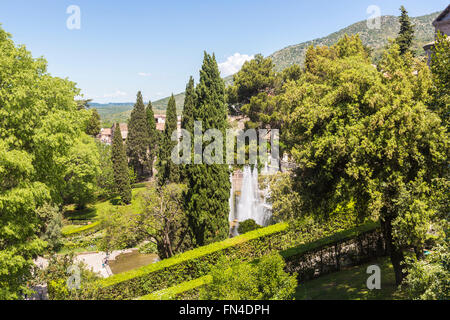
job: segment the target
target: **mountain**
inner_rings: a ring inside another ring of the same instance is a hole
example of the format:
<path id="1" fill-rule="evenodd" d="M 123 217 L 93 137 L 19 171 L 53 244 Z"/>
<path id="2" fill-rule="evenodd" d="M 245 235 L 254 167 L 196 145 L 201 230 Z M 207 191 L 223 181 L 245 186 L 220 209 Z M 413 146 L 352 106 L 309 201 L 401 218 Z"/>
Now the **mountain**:
<path id="1" fill-rule="evenodd" d="M 274 53 L 270 56 L 273 60 L 276 70 L 280 71 L 294 64 L 303 64 L 307 48 L 312 45 L 316 46 L 325 45 L 329 46 L 337 42 L 341 37 L 345 35 L 359 34 L 364 45 L 373 49 L 373 56 L 376 61 L 380 56 L 390 37 L 392 39 L 397 36 L 400 27 L 397 16 L 381 16 L 381 29 L 369 29 L 367 25 L 367 20 L 360 21 L 327 36 L 298 44 L 289 46 Z M 412 22 L 415 26 L 415 39 L 412 47 L 418 56 L 425 55 L 422 46 L 434 40 L 434 28 L 431 24 L 440 12 L 430 14 L 411 18 Z M 99 113 L 103 122 L 119 121 L 124 122 L 128 119 L 133 103 L 128 106 L 119 104 L 111 104 L 103 111 L 99 109 Z M 155 113 L 165 113 L 169 97 L 152 102 Z M 184 93 L 180 93 L 175 96 L 178 114 L 180 114 L 184 103 Z M 229 76 L 224 79 L 226 85 L 230 85 L 233 80 L 233 76 Z M 114 115 L 113 110 L 121 110 Z M 105 115 L 105 119 L 102 115 L 102 111 Z"/>
<path id="2" fill-rule="evenodd" d="M 325 45 L 329 46 L 335 43 L 346 34 L 350 35 L 355 34 L 359 34 L 363 44 L 373 49 L 373 55 L 376 61 L 380 56 L 382 51 L 388 42 L 389 38 L 393 39 L 397 36 L 400 26 L 398 21 L 398 17 L 392 16 L 381 16 L 381 29 L 369 29 L 367 25 L 367 20 L 358 22 L 325 37 L 305 42 L 287 47 L 270 55 L 278 72 L 294 64 L 303 64 L 307 48 L 312 45 L 317 46 Z M 434 40 L 434 28 L 431 24 L 439 14 L 438 12 L 432 14 L 411 18 L 412 22 L 415 26 L 415 38 L 413 48 L 417 55 L 424 55 L 423 45 Z"/>

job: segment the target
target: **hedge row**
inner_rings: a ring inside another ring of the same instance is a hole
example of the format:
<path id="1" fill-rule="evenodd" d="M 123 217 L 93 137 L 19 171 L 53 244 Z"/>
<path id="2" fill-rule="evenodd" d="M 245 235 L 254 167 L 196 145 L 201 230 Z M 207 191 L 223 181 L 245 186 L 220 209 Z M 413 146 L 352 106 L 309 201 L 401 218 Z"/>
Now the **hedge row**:
<path id="1" fill-rule="evenodd" d="M 280 251 L 280 254 L 285 260 L 297 257 L 313 251 L 319 250 L 325 247 L 333 246 L 338 243 L 344 242 L 357 237 L 363 234 L 375 231 L 379 227 L 379 223 L 371 222 L 349 229 L 315 241 L 299 245 L 295 247 Z M 172 287 L 157 291 L 139 298 L 137 300 L 173 300 L 196 299 L 201 287 L 208 283 L 212 280 L 211 276 L 207 275 L 200 278 L 182 283 Z"/>
<path id="2" fill-rule="evenodd" d="M 75 234 L 81 234 L 86 232 L 87 231 L 94 231 L 94 228 L 96 228 L 100 227 L 101 221 L 96 221 L 92 223 L 69 231 L 62 231 L 62 235 L 65 237 L 69 237 Z"/>
<path id="3" fill-rule="evenodd" d="M 138 298 L 137 300 L 178 300 L 185 299 L 189 296 L 196 296 L 198 293 L 200 287 L 211 282 L 213 278 L 209 275 L 207 275 L 190 281 L 184 282 L 178 285 L 168 288 L 160 290 Z"/>
<path id="4" fill-rule="evenodd" d="M 264 228 L 258 229 L 239 236 L 188 251 L 168 259 L 104 279 L 98 281 L 94 283 L 85 283 L 83 289 L 74 296 L 67 297 L 70 299 L 133 299 L 157 291 L 177 285 L 181 283 L 199 278 L 208 274 L 221 256 L 225 255 L 234 260 L 249 261 L 274 251 L 278 251 L 316 240 L 350 228 L 355 226 L 355 221 L 334 219 L 324 223 L 317 223 L 311 219 L 290 227 L 285 223 L 281 223 Z"/>
<path id="5" fill-rule="evenodd" d="M 83 299 L 130 299 L 141 296 L 191 280 L 207 275 L 222 255 L 226 255 L 234 259 L 245 260 L 250 260 L 265 254 L 273 250 L 279 250 L 281 235 L 287 232 L 288 226 L 285 222 L 267 227 L 255 230 L 245 234 L 191 250 L 162 261 L 122 273 L 98 281 L 85 287 L 78 296 Z"/>
<path id="6" fill-rule="evenodd" d="M 312 251 L 317 250 L 324 247 L 349 240 L 357 237 L 362 234 L 373 231 L 380 227 L 379 222 L 371 222 L 340 232 L 334 234 L 317 240 L 281 251 L 280 255 L 285 259 L 295 256 L 302 255 L 308 252 Z"/>

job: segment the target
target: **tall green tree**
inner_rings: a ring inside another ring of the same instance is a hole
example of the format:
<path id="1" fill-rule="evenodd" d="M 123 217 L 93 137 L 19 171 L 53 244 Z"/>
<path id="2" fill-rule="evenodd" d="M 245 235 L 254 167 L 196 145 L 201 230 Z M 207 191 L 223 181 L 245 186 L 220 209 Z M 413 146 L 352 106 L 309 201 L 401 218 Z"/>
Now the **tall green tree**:
<path id="1" fill-rule="evenodd" d="M 62 202 L 59 192 L 66 182 L 62 179 L 67 171 L 67 156 L 84 130 L 89 114 L 86 110 L 78 110 L 75 98 L 80 92 L 72 81 L 51 76 L 47 71 L 47 62 L 42 58 L 34 59 L 24 46 L 16 46 L 12 40 L 11 35 L 0 28 L 0 184 L 0 299 L 20 299 L 23 293 L 27 293 L 26 282 L 30 279 L 33 259 L 42 252 L 47 242 L 39 238 L 39 231 L 45 222 L 39 214 L 38 209 L 49 203 L 61 206 Z"/>
<path id="2" fill-rule="evenodd" d="M 158 176 L 159 184 L 163 185 L 167 183 L 178 183 L 180 180 L 180 166 L 174 163 L 171 158 L 171 154 L 173 149 L 176 145 L 178 141 L 172 141 L 172 135 L 177 129 L 177 122 L 176 103 L 173 94 L 169 100 L 166 115 L 165 127 L 161 143 L 159 150 L 159 157 Z"/>
<path id="3" fill-rule="evenodd" d="M 184 107 L 183 107 L 181 127 L 189 132 L 193 135 L 194 123 L 194 112 L 196 101 L 196 95 L 193 76 L 191 76 L 188 83 L 186 87 L 185 94 Z"/>
<path id="4" fill-rule="evenodd" d="M 168 258 L 176 254 L 184 251 L 190 248 L 189 229 L 187 223 L 187 218 L 184 209 L 184 194 L 186 191 L 186 185 L 170 183 L 159 188 L 155 185 L 150 186 L 143 195 L 143 201 L 145 208 L 142 214 L 138 214 L 139 225 L 146 238 L 155 243 L 157 247 L 159 257 L 163 259 Z"/>
<path id="5" fill-rule="evenodd" d="M 149 137 L 149 131 L 146 112 L 141 92 L 137 92 L 137 99 L 131 114 L 128 126 L 128 135 L 126 141 L 126 153 L 129 159 L 129 163 L 136 173 L 139 179 L 145 178 L 149 173 L 149 164 L 148 151 L 150 138 Z"/>
<path id="6" fill-rule="evenodd" d="M 96 140 L 96 144 L 99 155 L 100 171 L 97 177 L 97 181 L 98 195 L 99 198 L 108 198 L 115 194 L 115 190 L 114 173 L 112 160 L 111 153 L 111 145 L 106 144 Z"/>
<path id="7" fill-rule="evenodd" d="M 62 188 L 60 190 L 62 199 L 64 204 L 75 204 L 78 209 L 82 209 L 86 207 L 87 204 L 95 200 L 95 193 L 97 190 L 97 178 L 100 173 L 100 165 L 99 152 L 93 138 L 83 134 L 75 143 L 75 144 L 71 149 L 65 161 L 66 170 L 61 178 L 62 184 L 61 182 Z"/>
<path id="8" fill-rule="evenodd" d="M 188 177 L 187 212 L 189 216 L 189 223 L 196 246 L 200 246 L 227 238 L 229 231 L 229 224 L 228 220 L 230 185 L 228 164 L 203 164 L 189 165 Z M 225 101 L 225 86 L 220 74 L 215 57 L 210 55 L 205 52 L 203 64 L 200 73 L 200 81 L 196 89 L 197 101 L 194 111 L 194 120 L 202 122 L 202 134 L 209 129 L 216 129 L 221 131 L 224 138 L 227 125 L 227 107 Z M 204 151 L 207 145 L 203 145 Z"/>
<path id="9" fill-rule="evenodd" d="M 194 135 L 194 110 L 196 106 L 196 95 L 193 76 L 191 76 L 188 83 L 186 87 L 184 105 L 182 114 L 182 118 L 181 127 L 187 131 L 191 134 L 191 137 L 193 140 Z M 182 164 L 181 167 L 181 180 L 186 181 L 188 173 L 187 172 L 189 164 Z M 191 150 L 193 150 L 193 141 L 191 139 Z"/>
<path id="10" fill-rule="evenodd" d="M 156 122 L 152 105 L 150 100 L 146 109 L 146 115 L 148 128 L 149 142 L 148 149 L 149 147 L 148 160 L 148 169 L 151 177 L 153 174 L 153 165 L 155 158 L 158 153 L 158 147 L 159 133 L 156 127 Z"/>
<path id="11" fill-rule="evenodd" d="M 400 6 L 401 15 L 399 18 L 400 26 L 400 30 L 398 35 L 396 41 L 400 48 L 401 55 L 403 55 L 407 52 L 411 52 L 411 48 L 414 37 L 414 26 L 411 22 L 410 18 L 404 6 Z"/>
<path id="12" fill-rule="evenodd" d="M 437 114 L 429 110 L 425 104 L 429 97 L 430 75 L 427 66 L 413 59 L 410 55 L 401 55 L 399 46 L 394 43 L 384 52 L 378 71 L 372 64 L 358 36 L 343 38 L 334 46 L 310 53 L 306 72 L 298 82 L 287 82 L 282 112 L 285 125 L 282 129 L 282 136 L 298 166 L 295 177 L 295 189 L 301 198 L 301 211 L 305 213 L 311 212 L 318 217 L 325 217 L 341 203 L 355 201 L 355 207 L 361 218 L 380 219 L 397 284 L 404 278 L 404 249 L 415 248 L 417 253 L 422 251 L 428 230 L 440 228 L 436 205 L 432 195 L 439 191 L 435 186 L 437 181 L 446 179 L 448 172 L 448 154 L 449 138 Z"/>
<path id="13" fill-rule="evenodd" d="M 131 190 L 129 174 L 127 162 L 127 158 L 123 144 L 123 140 L 119 125 L 117 122 L 114 130 L 111 153 L 113 165 L 114 175 L 114 179 L 116 186 L 118 192 L 122 202 L 128 205 L 131 201 Z"/>
<path id="14" fill-rule="evenodd" d="M 97 136 L 100 132 L 101 127 L 100 122 L 100 117 L 96 109 L 95 108 L 91 110 L 91 116 L 87 122 L 86 133 L 87 134 L 91 136 Z"/>

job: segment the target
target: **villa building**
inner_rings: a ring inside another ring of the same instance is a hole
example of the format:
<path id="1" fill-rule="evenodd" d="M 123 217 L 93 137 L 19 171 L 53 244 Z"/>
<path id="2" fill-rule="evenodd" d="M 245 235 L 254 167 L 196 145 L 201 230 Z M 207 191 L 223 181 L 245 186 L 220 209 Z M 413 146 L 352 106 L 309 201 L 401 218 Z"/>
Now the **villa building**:
<path id="1" fill-rule="evenodd" d="M 439 30 L 441 34 L 443 34 L 447 35 L 447 38 L 450 34 L 450 5 L 448 5 L 446 9 L 433 21 L 433 25 L 435 29 L 436 36 Z M 423 47 L 428 56 L 428 62 L 430 61 L 432 49 L 434 45 L 434 42 L 432 42 L 427 44 Z"/>
<path id="2" fill-rule="evenodd" d="M 101 128 L 99 135 L 97 135 L 97 139 L 106 144 L 112 144 L 112 140 L 114 132 L 116 128 L 116 124 L 115 124 L 110 128 Z M 164 115 L 155 115 L 156 129 L 160 131 L 164 131 L 165 125 L 166 116 Z M 122 135 L 123 140 L 124 144 L 128 135 L 128 127 L 127 123 L 119 123 L 120 130 Z M 181 118 L 179 115 L 177 118 L 177 128 L 180 129 L 181 127 Z"/>

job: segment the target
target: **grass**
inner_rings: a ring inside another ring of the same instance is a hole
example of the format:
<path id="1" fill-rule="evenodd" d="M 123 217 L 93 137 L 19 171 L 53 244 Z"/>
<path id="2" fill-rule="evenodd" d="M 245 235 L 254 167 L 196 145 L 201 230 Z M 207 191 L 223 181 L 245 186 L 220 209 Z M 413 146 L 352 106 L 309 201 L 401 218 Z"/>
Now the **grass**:
<path id="1" fill-rule="evenodd" d="M 75 210 L 73 205 L 65 207 L 64 218 L 74 223 L 65 226 L 61 229 L 63 234 L 72 234 L 84 231 L 93 227 L 93 225 L 97 225 L 102 218 L 102 217 L 118 207 L 119 197 L 115 197 L 104 201 L 100 201 L 81 210 Z M 144 184 L 137 184 L 132 191 L 133 200 L 131 204 L 132 210 L 141 210 L 141 201 L 136 201 L 136 196 L 147 188 Z M 89 225 L 79 223 L 80 221 L 87 222 L 93 222 Z"/>
<path id="2" fill-rule="evenodd" d="M 312 280 L 300 283 L 296 290 L 295 299 L 300 300 L 394 300 L 403 299 L 402 295 L 396 291 L 395 278 L 392 265 L 388 257 L 384 257 L 369 263 L 359 266 L 350 267 L 338 272 L 331 273 Z M 381 289 L 377 290 L 369 290 L 366 285 L 367 278 L 371 275 L 366 273 L 367 267 L 374 264 L 379 266 L 381 270 Z"/>

